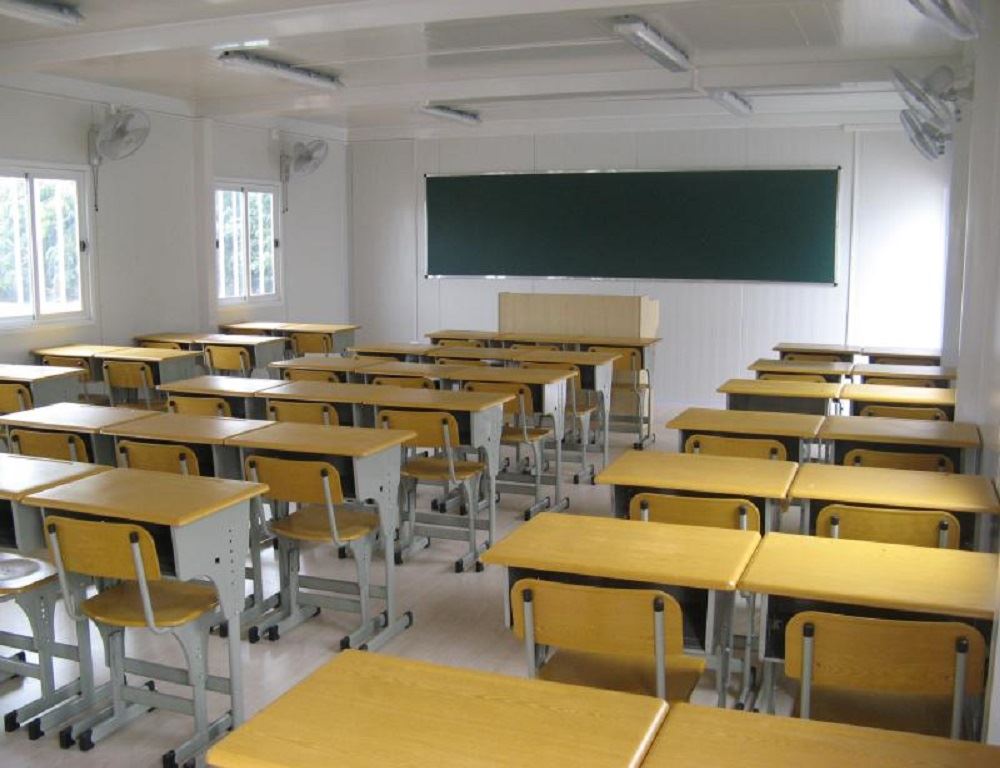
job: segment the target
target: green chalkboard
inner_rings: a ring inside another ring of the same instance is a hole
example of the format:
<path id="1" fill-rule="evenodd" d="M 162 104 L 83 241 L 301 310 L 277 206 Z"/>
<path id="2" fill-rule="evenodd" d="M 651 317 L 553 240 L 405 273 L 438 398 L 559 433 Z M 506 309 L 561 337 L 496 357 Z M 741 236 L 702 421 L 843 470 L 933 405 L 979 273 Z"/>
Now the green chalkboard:
<path id="1" fill-rule="evenodd" d="M 428 254 L 427 275 L 476 276 L 488 275 L 730 280 L 833 283 L 835 278 L 838 170 L 750 170 L 746 171 L 557 173 L 427 177 L 426 182 Z"/>

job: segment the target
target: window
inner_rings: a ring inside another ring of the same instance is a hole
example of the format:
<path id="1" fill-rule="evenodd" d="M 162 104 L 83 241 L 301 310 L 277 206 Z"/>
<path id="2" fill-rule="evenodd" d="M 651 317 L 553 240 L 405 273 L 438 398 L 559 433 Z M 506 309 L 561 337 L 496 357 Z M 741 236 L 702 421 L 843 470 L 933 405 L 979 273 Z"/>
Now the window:
<path id="1" fill-rule="evenodd" d="M 276 191 L 274 187 L 254 186 L 219 185 L 215 191 L 217 298 L 223 302 L 277 299 L 279 294 L 277 251 Z"/>
<path id="2" fill-rule="evenodd" d="M 54 319 L 86 315 L 88 308 L 88 266 L 86 262 L 86 217 L 83 205 L 84 178 L 82 173 L 45 170 L 0 169 L 0 321 Z"/>

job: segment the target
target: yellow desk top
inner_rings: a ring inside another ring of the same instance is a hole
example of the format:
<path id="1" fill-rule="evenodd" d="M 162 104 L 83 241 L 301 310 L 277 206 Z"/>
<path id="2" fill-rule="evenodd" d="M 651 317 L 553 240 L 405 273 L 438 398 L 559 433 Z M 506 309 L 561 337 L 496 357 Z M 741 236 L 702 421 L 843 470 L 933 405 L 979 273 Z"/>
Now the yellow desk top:
<path id="1" fill-rule="evenodd" d="M 272 362 L 268 367 L 274 369 L 297 369 L 334 372 L 338 373 L 353 372 L 360 370 L 371 364 L 370 361 L 331 355 L 307 355 L 307 356 Z"/>
<path id="2" fill-rule="evenodd" d="M 86 463 L 56 460 L 0 453 L 0 499 L 11 500 L 19 500 L 33 493 L 58 485 L 94 474 L 109 471 L 110 467 Z"/>
<path id="3" fill-rule="evenodd" d="M 210 375 L 174 381 L 164 384 L 158 385 L 157 389 L 170 393 L 228 397 L 250 397 L 262 392 L 281 385 L 282 381 L 275 379 L 247 378 Z"/>
<path id="4" fill-rule="evenodd" d="M 268 426 L 273 423 L 268 421 L 225 417 L 169 413 L 160 413 L 149 418 L 108 427 L 102 430 L 102 434 L 132 438 L 207 445 L 222 445 L 230 438 Z"/>
<path id="5" fill-rule="evenodd" d="M 798 466 L 795 462 L 760 459 L 663 452 L 650 450 L 640 451 L 628 450 L 599 473 L 595 481 L 600 484 L 656 488 L 667 490 L 695 491 L 704 493 L 781 499 L 786 497 Z"/>
<path id="6" fill-rule="evenodd" d="M 183 344 L 190 344 L 195 342 L 202 334 L 195 332 L 190 333 L 186 332 L 162 332 L 139 335 L 135 337 L 135 340 L 140 343 L 144 341 L 161 342 Z"/>
<path id="7" fill-rule="evenodd" d="M 720 409 L 698 408 L 688 408 L 666 424 L 667 428 L 686 431 L 720 432 L 725 433 L 755 435 L 769 435 L 781 437 L 795 437 L 809 439 L 816 437 L 823 423 L 824 417 L 816 415 L 754 411 L 735 411 Z"/>
<path id="8" fill-rule="evenodd" d="M 957 378 L 957 372 L 955 368 L 951 367 L 916 365 L 886 364 L 859 364 L 854 366 L 854 374 L 872 377 L 895 378 L 914 378 L 952 381 Z"/>
<path id="9" fill-rule="evenodd" d="M 897 768 L 981 768 L 1000 764 L 1000 747 L 943 738 L 812 720 L 675 703 L 671 705 L 668 715 L 643 763 L 643 768 L 705 768 L 709 766 L 765 766 L 769 768 Z"/>
<path id="10" fill-rule="evenodd" d="M 424 334 L 426 337 L 432 339 L 454 339 L 477 340 L 488 341 L 497 339 L 500 335 L 498 331 L 464 330 L 446 329 Z"/>
<path id="11" fill-rule="evenodd" d="M 942 350 L 934 348 L 887 347 L 864 347 L 862 350 L 863 354 L 870 356 L 886 356 L 904 358 L 908 357 L 913 358 L 940 358 Z"/>
<path id="12" fill-rule="evenodd" d="M 993 619 L 996 602 L 998 562 L 997 554 L 777 533 L 769 533 L 762 541 L 739 583 L 739 589 L 769 594 L 880 608 L 972 618 Z"/>
<path id="13" fill-rule="evenodd" d="M 866 442 L 968 448 L 975 448 L 981 446 L 981 438 L 977 425 L 970 423 L 913 419 L 881 418 L 854 416 L 827 416 L 819 433 L 820 439 Z"/>
<path id="14" fill-rule="evenodd" d="M 144 523 L 171 526 L 183 526 L 264 493 L 268 487 L 263 484 L 160 472 L 118 468 L 26 496 L 25 503 L 52 511 L 70 511 Z"/>
<path id="15" fill-rule="evenodd" d="M 216 768 L 329 768 L 341 754 L 353 768 L 385 768 L 389 766 L 432 766 L 436 768 L 485 768 L 489 766 L 571 766 L 578 768 L 638 766 L 666 713 L 666 702 L 650 697 L 443 666 L 385 655 L 347 650 L 316 671 L 208 750 L 207 761 Z"/>
<path id="16" fill-rule="evenodd" d="M 324 403 L 366 404 L 375 385 L 371 385 L 356 383 L 332 383 L 313 381 L 294 381 L 272 387 L 262 392 L 259 396 L 277 400 L 289 400 Z"/>
<path id="17" fill-rule="evenodd" d="M 475 347 L 433 346 L 426 354 L 433 358 L 480 360 L 487 360 L 510 361 L 519 359 L 520 350 L 502 347 Z"/>
<path id="18" fill-rule="evenodd" d="M 61 402 L 0 417 L 0 424 L 12 427 L 21 427 L 74 432 L 84 434 L 95 434 L 110 426 L 152 417 L 156 415 L 155 411 L 122 407 L 114 407 L 72 402 Z"/>
<path id="19" fill-rule="evenodd" d="M 348 348 L 348 351 L 354 354 L 369 355 L 385 354 L 390 355 L 403 354 L 420 356 L 435 348 L 433 344 L 416 342 L 384 342 L 356 345 Z"/>
<path id="20" fill-rule="evenodd" d="M 262 344 L 287 343 L 283 337 L 278 337 L 266 335 L 232 334 L 203 334 L 196 337 L 195 341 L 200 344 L 209 344 L 231 346 L 256 346 Z"/>
<path id="21" fill-rule="evenodd" d="M 41 380 L 59 378 L 78 378 L 84 373 L 80 368 L 43 365 L 0 364 L 0 381 L 4 382 L 29 384 Z"/>
<path id="22" fill-rule="evenodd" d="M 99 353 L 93 356 L 98 359 L 107 360 L 136 361 L 158 363 L 166 360 L 184 358 L 194 358 L 202 356 L 200 352 L 191 350 L 180 350 L 156 348 L 128 347 L 113 350 L 109 352 Z"/>
<path id="23" fill-rule="evenodd" d="M 522 349 L 514 350 L 518 353 L 515 359 L 521 362 L 560 363 L 581 366 L 612 363 L 621 357 L 620 353 L 555 350 L 537 350 Z"/>
<path id="24" fill-rule="evenodd" d="M 780 353 L 787 352 L 815 353 L 824 354 L 824 353 L 845 355 L 850 354 L 858 354 L 862 352 L 862 347 L 853 345 L 800 342 L 787 342 L 776 344 L 772 349 Z"/>
<path id="25" fill-rule="evenodd" d="M 954 407 L 956 402 L 956 390 L 951 388 L 929 387 L 918 387 L 870 384 L 849 384 L 844 386 L 841 398 L 849 400 L 854 400 L 866 403 L 878 403 L 898 405 L 932 406 L 943 407 Z"/>
<path id="26" fill-rule="evenodd" d="M 323 333 L 332 335 L 338 333 L 358 330 L 361 326 L 353 324 L 308 323 L 294 322 L 289 322 L 283 324 L 280 330 L 284 333 Z"/>
<path id="27" fill-rule="evenodd" d="M 72 344 L 68 345 L 33 349 L 32 354 L 40 357 L 45 356 L 61 356 L 87 358 L 92 358 L 100 354 L 108 353 L 127 348 L 119 345 Z"/>
<path id="28" fill-rule="evenodd" d="M 790 495 L 797 499 L 811 499 L 867 505 L 991 514 L 1000 513 L 1000 501 L 991 480 L 983 476 L 920 471 L 809 463 L 801 465 L 791 488 Z"/>
<path id="29" fill-rule="evenodd" d="M 824 399 L 834 399 L 838 398 L 844 385 L 837 383 L 827 383 L 733 378 L 726 381 L 716 390 L 720 393 L 772 397 Z"/>
<path id="30" fill-rule="evenodd" d="M 247 322 L 229 323 L 220 325 L 220 328 L 225 331 L 260 331 L 271 332 L 283 330 L 288 324 L 284 322 L 270 321 L 245 321 Z"/>
<path id="31" fill-rule="evenodd" d="M 503 341 L 513 342 L 522 341 L 540 343 L 556 343 L 616 347 L 648 347 L 660 341 L 661 337 L 604 336 L 600 335 L 534 332 L 502 332 L 497 334 L 497 338 Z"/>
<path id="32" fill-rule="evenodd" d="M 407 362 L 394 360 L 390 361 L 367 361 L 361 360 L 358 370 L 365 375 L 384 376 L 410 376 L 427 378 L 433 380 L 439 380 L 443 378 L 452 378 L 453 373 L 464 368 L 462 366 Z"/>
<path id="33" fill-rule="evenodd" d="M 270 422 L 268 426 L 226 440 L 226 445 L 252 449 L 270 450 L 363 458 L 400 445 L 417 436 L 413 431 L 403 430 L 327 426 L 286 422 Z"/>
<path id="34" fill-rule="evenodd" d="M 479 412 L 495 406 L 501 406 L 505 403 L 514 399 L 514 395 L 494 392 L 471 392 L 460 390 L 447 390 L 425 389 L 385 386 L 372 386 L 365 403 L 382 408 L 412 408 L 435 409 L 452 412 Z"/>
<path id="35" fill-rule="evenodd" d="M 766 373 L 815 374 L 826 376 L 835 375 L 846 376 L 851 374 L 855 364 L 844 362 L 830 362 L 808 361 L 780 360 L 760 358 L 748 366 L 749 370 Z"/>
<path id="36" fill-rule="evenodd" d="M 459 367 L 452 371 L 448 378 L 460 381 L 504 382 L 531 385 L 542 385 L 551 384 L 566 380 L 576 375 L 571 372 L 557 369 L 537 368 L 505 367 L 470 366 L 468 367 Z M 541 406 L 536 403 L 536 408 Z"/>
<path id="37" fill-rule="evenodd" d="M 734 590 L 760 540 L 758 532 L 707 527 L 649 523 L 620 519 L 545 512 L 519 527 L 484 553 L 482 560 L 486 563 L 542 571 L 619 579 L 701 589 Z"/>

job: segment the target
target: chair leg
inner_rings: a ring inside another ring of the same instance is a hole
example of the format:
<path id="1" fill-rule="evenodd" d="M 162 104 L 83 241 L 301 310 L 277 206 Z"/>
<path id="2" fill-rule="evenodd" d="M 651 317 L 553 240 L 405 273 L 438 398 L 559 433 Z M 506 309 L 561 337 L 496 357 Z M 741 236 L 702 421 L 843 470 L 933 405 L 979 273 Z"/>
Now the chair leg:
<path id="1" fill-rule="evenodd" d="M 194 732 L 193 739 L 198 740 L 204 738 L 207 744 L 208 731 L 207 692 L 206 686 L 208 674 L 208 628 L 204 621 L 196 621 L 180 627 L 173 633 L 183 648 L 187 662 L 189 683 L 191 688 L 192 712 L 194 723 Z"/>

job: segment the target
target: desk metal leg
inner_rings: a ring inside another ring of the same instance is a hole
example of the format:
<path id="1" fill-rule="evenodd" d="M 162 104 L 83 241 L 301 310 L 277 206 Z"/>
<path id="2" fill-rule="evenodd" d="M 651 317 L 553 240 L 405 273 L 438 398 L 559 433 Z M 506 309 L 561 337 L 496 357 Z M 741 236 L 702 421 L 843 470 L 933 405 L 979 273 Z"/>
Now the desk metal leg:
<path id="1" fill-rule="evenodd" d="M 714 589 L 712 593 L 719 607 L 719 615 L 722 620 L 718 628 L 717 650 L 718 658 L 717 685 L 717 706 L 724 708 L 727 702 L 727 693 L 733 642 L 733 626 L 735 603 L 735 592 L 722 592 Z"/>
<path id="2" fill-rule="evenodd" d="M 801 499 L 800 502 L 801 507 L 800 526 L 799 534 L 803 535 L 809 535 L 810 531 L 811 515 L 811 501 L 807 499 Z"/>

